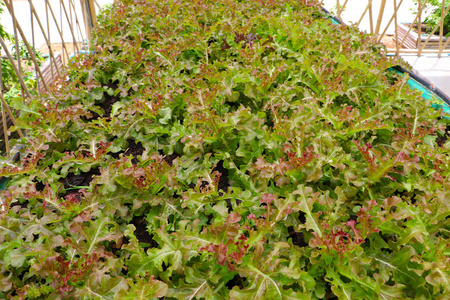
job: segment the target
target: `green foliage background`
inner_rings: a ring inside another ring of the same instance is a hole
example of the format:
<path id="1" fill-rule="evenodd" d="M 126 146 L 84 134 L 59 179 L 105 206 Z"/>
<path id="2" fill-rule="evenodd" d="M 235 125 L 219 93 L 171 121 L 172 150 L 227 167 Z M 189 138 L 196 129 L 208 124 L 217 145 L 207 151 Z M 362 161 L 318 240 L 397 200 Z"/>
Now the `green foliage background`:
<path id="1" fill-rule="evenodd" d="M 442 12 L 442 3 L 444 0 L 429 0 L 426 5 L 429 11 L 429 16 L 425 18 L 424 22 L 430 25 L 431 31 L 435 26 L 439 25 L 438 29 L 437 29 L 436 33 L 439 33 L 440 28 L 440 24 Z M 450 33 L 450 12 L 444 15 L 443 32 L 444 36 L 448 36 Z M 445 6 L 444 13 L 446 8 L 450 5 L 450 1 L 446 0 L 445 1 Z M 418 8 L 418 0 L 414 0 L 415 4 Z"/>

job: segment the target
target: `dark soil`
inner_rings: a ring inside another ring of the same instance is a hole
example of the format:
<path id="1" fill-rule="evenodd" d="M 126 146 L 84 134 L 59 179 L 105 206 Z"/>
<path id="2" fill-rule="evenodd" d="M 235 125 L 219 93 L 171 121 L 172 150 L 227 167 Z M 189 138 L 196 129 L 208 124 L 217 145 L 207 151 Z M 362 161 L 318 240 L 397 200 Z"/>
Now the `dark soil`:
<path id="1" fill-rule="evenodd" d="M 37 181 L 35 185 L 36 189 L 38 192 L 42 192 L 45 188 L 45 186 L 42 182 L 38 181 Z"/>
<path id="2" fill-rule="evenodd" d="M 103 101 L 96 106 L 99 106 L 104 112 L 102 116 L 95 112 L 92 112 L 92 117 L 87 120 L 95 120 L 101 117 L 109 117 L 112 110 L 112 108 L 113 104 L 119 101 L 120 101 L 120 97 L 116 95 L 117 96 L 111 96 L 106 92 L 104 92 L 103 97 Z M 118 88 L 117 83 L 113 83 L 111 82 L 106 85 L 107 86 L 115 91 Z"/>
<path id="3" fill-rule="evenodd" d="M 128 147 L 124 154 L 124 156 L 128 156 L 131 155 L 133 156 L 132 163 L 137 165 L 138 161 L 137 157 L 142 155 L 145 149 L 140 142 L 138 143 L 136 143 L 134 139 L 128 139 L 127 141 L 129 146 Z"/>
<path id="4" fill-rule="evenodd" d="M 217 171 L 221 174 L 219 180 L 218 189 L 224 191 L 225 193 L 227 192 L 230 185 L 229 182 L 228 178 L 229 174 L 228 170 L 223 166 L 223 162 L 222 160 L 217 163 L 218 164 L 214 167 L 213 171 Z"/>
<path id="5" fill-rule="evenodd" d="M 130 223 L 134 225 L 136 229 L 134 233 L 138 241 L 141 243 L 147 244 L 149 246 L 144 248 L 146 250 L 149 248 L 155 248 L 159 246 L 157 242 L 153 239 L 153 235 L 150 234 L 147 229 L 147 222 L 143 216 L 135 216 Z"/>
<path id="6" fill-rule="evenodd" d="M 100 171 L 98 167 L 94 169 L 92 169 L 88 172 L 81 173 L 78 175 L 72 174 L 74 173 L 69 173 L 62 181 L 64 185 L 64 189 L 67 191 L 61 196 L 66 197 L 64 196 L 75 194 L 77 200 L 81 202 L 81 196 L 80 189 L 90 185 L 90 183 L 95 175 L 100 175 Z M 38 187 L 38 184 L 35 185 Z"/>
<path id="7" fill-rule="evenodd" d="M 231 213 L 233 209 L 233 204 L 232 206 L 231 198 L 227 198 L 229 199 L 225 199 L 225 200 L 227 204 L 228 213 Z M 238 199 L 235 200 L 236 206 L 237 206 L 241 204 L 242 202 L 242 200 Z"/>
<path id="8" fill-rule="evenodd" d="M 380 233 L 378 233 L 381 238 L 388 244 L 389 244 L 389 241 L 393 241 L 394 243 L 397 242 L 397 236 L 394 234 L 395 235 L 383 234 L 379 232 Z"/>
<path id="9" fill-rule="evenodd" d="M 239 276 L 241 275 L 236 274 L 231 280 L 226 283 L 226 287 L 230 290 L 235 286 L 239 287 L 241 290 L 244 286 L 244 282 L 246 278 L 244 277 Z"/>
<path id="10" fill-rule="evenodd" d="M 331 289 L 331 286 L 329 282 L 326 282 L 325 288 L 326 292 L 326 295 L 325 296 L 327 300 L 330 299 L 337 299 L 339 298 L 335 296 Z"/>
<path id="11" fill-rule="evenodd" d="M 167 162 L 169 166 L 172 166 L 173 164 L 173 160 L 174 160 L 179 157 L 180 157 L 180 155 L 176 153 L 172 153 L 172 154 L 168 156 L 167 155 L 162 159 Z M 163 155 L 162 151 L 160 154 Z"/>
<path id="12" fill-rule="evenodd" d="M 450 136 L 450 125 L 448 125 L 445 130 L 444 135 L 443 137 L 438 136 L 436 140 L 436 143 L 441 147 L 449 140 Z"/>
<path id="13" fill-rule="evenodd" d="M 295 232 L 294 228 L 291 226 L 292 227 L 288 227 L 289 238 L 292 238 L 292 243 L 300 247 L 304 247 L 308 246 L 308 242 L 307 244 L 304 239 L 304 234 L 301 232 Z"/>
<path id="14" fill-rule="evenodd" d="M 102 108 L 104 112 L 103 117 L 109 117 L 111 113 L 112 109 L 112 105 L 120 100 L 120 97 L 118 96 L 110 96 L 107 94 L 106 93 L 105 99 L 99 106 Z"/>
<path id="15" fill-rule="evenodd" d="M 299 213 L 298 220 L 299 220 L 301 224 L 305 224 L 306 222 L 306 213 L 302 212 L 304 211 L 299 211 Z"/>
<path id="16" fill-rule="evenodd" d="M 119 159 L 120 155 L 120 154 L 124 153 L 124 156 L 128 156 L 133 155 L 132 164 L 136 165 L 138 162 L 138 156 L 142 155 L 145 149 L 140 142 L 136 143 L 134 139 L 131 138 L 127 140 L 128 146 L 128 147 L 125 152 L 123 151 L 116 153 L 111 153 L 111 154 L 114 158 Z"/>
<path id="17" fill-rule="evenodd" d="M 357 217 L 358 219 L 357 215 L 350 215 L 349 220 L 353 220 L 353 221 L 357 222 Z"/>

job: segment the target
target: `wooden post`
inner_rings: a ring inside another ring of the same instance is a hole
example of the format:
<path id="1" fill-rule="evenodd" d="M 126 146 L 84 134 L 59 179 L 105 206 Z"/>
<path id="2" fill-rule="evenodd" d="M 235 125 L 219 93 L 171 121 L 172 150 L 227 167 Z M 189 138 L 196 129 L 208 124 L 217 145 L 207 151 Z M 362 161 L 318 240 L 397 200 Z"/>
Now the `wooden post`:
<path id="1" fill-rule="evenodd" d="M 429 35 L 427 39 L 423 44 L 421 50 L 423 51 L 425 47 L 433 35 L 439 27 L 439 24 L 437 24 Z M 445 12 L 443 14 L 444 16 L 448 13 L 450 9 L 450 4 L 445 10 Z M 437 52 L 445 53 L 443 52 L 445 50 L 441 49 L 442 51 L 437 50 L 439 51 Z M 442 12 L 441 15 L 442 16 Z M 442 29 L 442 26 L 441 27 Z"/>
<path id="2" fill-rule="evenodd" d="M 64 49 L 68 59 L 69 57 L 69 56 L 66 45 L 64 40 L 62 31 L 57 23 L 57 19 L 49 2 L 47 0 L 46 4 L 50 10 L 50 12 L 54 21 L 58 32 L 61 38 L 62 44 Z"/>
<path id="3" fill-rule="evenodd" d="M 1 104 L 2 120 L 4 139 L 5 143 L 5 147 L 7 155 L 7 158 L 10 159 L 10 152 L 9 143 L 8 132 L 6 116 L 4 112 L 4 110 L 3 101 Z"/>
<path id="4" fill-rule="evenodd" d="M 50 26 L 49 19 L 48 7 L 47 2 L 50 0 L 45 0 L 45 8 L 46 14 L 47 30 L 49 43 L 47 44 L 48 46 L 49 52 L 52 51 L 51 42 Z M 55 62 L 55 58 L 51 56 L 49 57 L 50 63 L 50 67 L 51 71 L 52 83 L 54 80 L 54 75 L 53 66 L 53 62 Z"/>
<path id="5" fill-rule="evenodd" d="M 49 52 L 50 58 L 54 60 L 54 54 L 52 49 L 51 48 L 50 40 L 46 33 L 44 28 L 38 15 L 33 4 L 32 0 L 28 0 L 31 9 L 38 23 L 45 40 L 47 45 L 49 49 Z M 60 76 L 58 68 L 57 71 Z"/>
<path id="6" fill-rule="evenodd" d="M 7 0 L 5 0 L 5 5 L 12 15 L 13 18 L 16 23 L 17 21 L 17 29 L 20 34 L 33 62 L 35 67 L 35 69 L 41 78 L 44 79 L 43 74 L 42 74 L 34 52 L 31 48 L 23 32 L 21 27 L 14 14 L 12 14 L 10 9 L 12 6 L 12 1 L 10 2 Z M 46 89 L 47 87 L 44 81 L 44 85 Z"/>
<path id="7" fill-rule="evenodd" d="M 422 23 L 421 23 L 422 5 L 422 0 L 418 0 L 418 47 L 417 45 L 418 51 L 418 55 L 420 58 L 421 54 L 421 27 Z"/>
<path id="8" fill-rule="evenodd" d="M 340 4 L 339 0 L 337 0 L 337 6 L 336 4 L 337 10 L 337 16 L 340 20 L 341 19 L 340 14 Z"/>
<path id="9" fill-rule="evenodd" d="M 74 0 L 69 0 L 69 9 L 71 17 L 72 17 L 72 11 L 75 18 L 75 22 L 77 26 L 77 32 L 79 36 L 81 39 L 82 46 L 84 46 L 84 37 L 82 33 L 81 27 L 79 22 L 78 17 L 76 10 L 75 5 L 73 1 Z"/>
<path id="10" fill-rule="evenodd" d="M 408 29 L 407 33 L 405 35 L 402 40 L 400 44 L 400 48 L 403 47 L 404 41 L 405 43 L 406 38 L 411 30 L 412 29 L 411 25 Z M 413 25 L 418 19 L 419 15 L 417 14 L 412 23 Z M 428 0 L 425 0 L 423 4 L 422 3 L 422 7 L 424 7 Z M 419 49 L 414 51 L 418 51 L 418 53 L 420 53 L 422 49 Z M 426 42 L 425 43 L 426 45 Z"/>
<path id="11" fill-rule="evenodd" d="M 97 20 L 95 10 L 94 2 L 91 0 L 80 0 L 84 17 L 86 30 L 86 33 L 88 41 L 89 49 L 91 46 L 91 41 L 92 37 L 91 35 L 93 28 L 97 23 Z"/>
<path id="12" fill-rule="evenodd" d="M 86 0 L 89 4 L 89 10 L 92 21 L 92 25 L 93 27 L 97 25 L 97 18 L 95 5 L 94 0 Z"/>
<path id="13" fill-rule="evenodd" d="M 442 53 L 443 47 L 442 49 L 443 39 L 443 29 L 445 14 L 444 12 L 445 8 L 445 0 L 442 0 L 441 15 L 440 24 L 439 41 L 439 48 L 438 57 L 440 58 Z"/>
<path id="14" fill-rule="evenodd" d="M 14 9 L 12 1 L 10 4 L 12 4 L 7 8 L 10 10 L 10 14 L 13 20 L 14 42 L 15 40 L 16 56 L 17 60 L 18 70 L 17 76 L 22 78 L 22 68 L 20 52 L 20 48 L 17 31 L 17 27 L 18 23 L 16 17 L 15 19 L 15 14 Z M 25 98 L 24 87 L 21 86 L 21 92 L 23 100 L 25 101 Z"/>
<path id="15" fill-rule="evenodd" d="M 395 24 L 395 28 L 394 37 L 396 48 L 396 58 L 399 58 L 399 46 L 397 42 L 398 36 L 398 29 L 397 10 L 397 2 L 398 1 L 394 0 L 394 6 L 395 10 L 396 10 L 394 14 L 395 16 L 395 21 L 394 19 Z"/>
<path id="16" fill-rule="evenodd" d="M 372 1 L 370 1 L 369 12 L 370 29 L 370 31 L 371 35 L 372 34 L 374 33 L 373 22 L 373 14 Z"/>
<path id="17" fill-rule="evenodd" d="M 447 40 L 443 47 L 443 50 L 441 51 L 444 51 L 444 48 L 445 50 L 450 43 L 450 38 L 447 38 Z"/>
<path id="18" fill-rule="evenodd" d="M 61 33 L 61 38 L 63 38 L 64 30 L 63 22 L 63 18 L 62 11 L 63 11 L 61 1 L 60 2 L 59 6 L 60 12 L 60 17 Z M 62 55 L 63 63 L 63 65 L 66 65 L 66 62 L 65 57 L 66 56 Z M 69 60 L 69 55 L 67 55 L 67 60 Z M 67 53 L 67 48 L 66 51 Z"/>
<path id="19" fill-rule="evenodd" d="M 3 83 L 2 74 L 2 70 L 0 67 L 0 97 L 1 101 L 2 117 L 4 121 L 6 121 L 6 117 L 4 113 L 4 110 L 6 110 L 10 118 L 14 125 L 15 127 L 17 123 L 10 109 L 3 96 Z M 18 132 L 20 137 L 23 138 L 24 136 L 21 130 L 19 128 Z M 7 138 L 6 136 L 7 134 L 5 131 L 5 141 Z M 7 151 L 9 151 L 9 147 L 7 145 Z M 5 125 L 2 127 L 6 128 L 7 127 L 7 123 L 5 127 Z"/>
<path id="20" fill-rule="evenodd" d="M 101 7 L 97 1 L 98 0 L 94 0 L 95 5 L 96 5 L 98 10 L 101 11 Z"/>
<path id="21" fill-rule="evenodd" d="M 88 43 L 88 47 L 90 48 L 91 34 L 90 25 L 89 27 L 89 22 L 87 14 L 87 10 L 85 0 L 80 0 L 81 5 L 82 9 L 83 19 L 85 27 L 86 34 L 86 38 Z"/>
<path id="22" fill-rule="evenodd" d="M 338 12 L 339 16 L 339 20 L 340 18 L 342 21 L 341 17 L 342 12 L 345 10 L 348 0 L 345 0 L 344 4 L 342 5 L 340 11 Z"/>
<path id="23" fill-rule="evenodd" d="M 6 110 L 10 118 L 14 125 L 15 126 L 17 126 L 17 124 L 16 120 L 4 98 L 2 93 L 0 93 L 0 99 L 3 106 Z M 19 136 L 22 138 L 24 137 L 24 135 L 20 129 L 18 129 Z"/>
<path id="24" fill-rule="evenodd" d="M 69 24 L 69 28 L 71 32 L 71 34 L 73 38 L 73 49 L 75 53 L 75 49 L 79 52 L 78 44 L 77 44 L 75 35 L 73 29 L 73 22 L 69 18 L 65 5 L 63 1 L 64 0 L 60 0 L 60 4 L 62 7 L 62 8 L 64 11 L 67 21 Z"/>
<path id="25" fill-rule="evenodd" d="M 7 134 L 7 127 L 6 116 L 4 111 L 3 102 L 1 104 L 1 109 L 3 125 L 3 131 L 5 143 L 5 146 L 7 154 L 7 155 L 8 160 L 10 157 L 9 140 Z M 2 68 L 0 66 L 0 94 L 2 98 L 3 96 L 3 80 L 2 76 L 3 76 L 2 72 Z"/>
<path id="26" fill-rule="evenodd" d="M 382 38 L 385 34 L 388 28 L 394 19 L 397 15 L 398 10 L 401 5 L 403 1 L 404 0 L 400 0 L 399 4 L 395 6 L 394 13 L 390 19 L 388 23 L 383 31 L 380 36 L 378 40 L 379 41 L 381 41 Z M 417 16 L 416 17 L 417 19 Z"/>
<path id="27" fill-rule="evenodd" d="M 417 53 L 417 49 L 399 49 L 399 52 L 402 53 L 415 54 Z M 431 53 L 436 54 L 438 53 L 438 49 L 425 49 L 427 50 L 423 50 L 422 53 Z M 395 53 L 396 49 L 394 48 L 387 48 L 387 51 L 385 52 L 391 53 Z M 442 53 L 449 53 L 450 55 L 450 50 L 442 50 Z M 381 51 L 383 51 L 382 49 Z"/>
<path id="28" fill-rule="evenodd" d="M 18 69 L 14 60 L 7 48 L 6 44 L 3 38 L 0 35 L 0 42 L 1 46 L 5 52 L 7 56 L 10 61 L 15 73 L 17 74 L 22 88 L 23 88 L 26 95 L 29 99 L 32 99 L 33 98 L 30 93 L 24 81 L 22 76 L 18 76 L 21 74 Z"/>
<path id="29" fill-rule="evenodd" d="M 365 15 L 371 6 L 372 4 L 372 0 L 369 0 L 368 4 L 367 4 L 365 9 L 359 20 L 356 24 L 356 25 L 358 28 L 363 19 Z M 373 30 L 372 26 L 373 27 L 371 23 L 371 34 Z"/>
<path id="30" fill-rule="evenodd" d="M 386 1 L 387 0 L 382 0 L 380 7 L 380 10 L 378 16 L 375 32 L 376 35 L 380 34 L 379 33 L 380 28 L 382 19 L 383 17 Z"/>
<path id="31" fill-rule="evenodd" d="M 35 38 L 34 19 L 33 13 L 30 5 L 30 20 L 31 24 L 32 44 L 33 54 L 35 58 L 36 56 L 36 47 Z M 37 90 L 40 101 L 42 99 L 41 90 L 41 85 L 39 81 L 39 80 L 36 81 L 37 85 Z M 35 77 L 38 78 L 39 78 L 38 73 L 38 68 L 35 67 Z M 40 67 L 39 70 L 40 72 Z"/>

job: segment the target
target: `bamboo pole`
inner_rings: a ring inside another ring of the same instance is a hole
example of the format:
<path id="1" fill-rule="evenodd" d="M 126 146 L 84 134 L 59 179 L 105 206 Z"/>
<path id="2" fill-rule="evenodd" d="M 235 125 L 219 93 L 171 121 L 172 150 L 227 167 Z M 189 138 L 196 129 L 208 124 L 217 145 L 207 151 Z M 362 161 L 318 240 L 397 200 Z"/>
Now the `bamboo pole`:
<path id="1" fill-rule="evenodd" d="M 438 26 L 437 24 L 429 35 L 427 39 L 422 46 L 421 50 L 424 50 L 425 47 L 437 29 L 438 27 L 439 29 L 439 23 Z M 450 4 L 445 11 L 444 14 L 445 15 L 449 12 L 450 8 Z M 442 52 L 440 53 L 444 53 L 446 52 Z"/>
<path id="2" fill-rule="evenodd" d="M 395 13 L 395 26 L 394 37 L 396 49 L 396 57 L 399 58 L 399 46 L 397 42 L 398 36 L 398 26 L 397 13 Z M 397 0 L 394 0 L 394 9 L 397 9 Z"/>
<path id="3" fill-rule="evenodd" d="M 444 48 L 445 50 L 450 43 L 450 38 L 447 38 L 447 40 L 445 44 L 443 46 L 443 51 L 445 51 Z"/>
<path id="4" fill-rule="evenodd" d="M 94 0 L 95 4 L 96 5 L 98 10 L 101 11 L 102 10 L 100 5 L 99 4 L 97 0 Z"/>
<path id="5" fill-rule="evenodd" d="M 405 43 L 406 38 L 411 30 L 412 28 L 412 27 L 411 25 L 408 29 L 407 33 L 405 35 L 402 40 L 400 44 L 400 47 L 403 47 L 404 41 Z M 413 24 L 417 21 L 418 17 L 418 15 L 416 15 L 416 16 L 412 23 Z M 425 0 L 423 4 L 424 5 L 426 4 L 428 0 Z"/>
<path id="6" fill-rule="evenodd" d="M 380 34 L 379 33 L 380 28 L 382 19 L 383 17 L 386 1 L 387 0 L 382 0 L 380 7 L 380 10 L 378 16 L 375 32 L 376 35 Z"/>
<path id="7" fill-rule="evenodd" d="M 420 58 L 421 54 L 421 50 L 420 52 L 421 46 L 421 34 L 422 30 L 421 25 L 422 25 L 421 21 L 422 7 L 422 0 L 418 0 L 418 35 L 418 44 L 417 48 L 419 49 L 418 55 Z"/>
<path id="8" fill-rule="evenodd" d="M 5 5 L 10 12 L 13 17 L 13 18 L 17 24 L 17 30 L 18 30 L 27 49 L 34 64 L 35 68 L 36 71 L 43 81 L 45 79 L 44 78 L 43 74 L 42 74 L 38 63 L 34 52 L 32 50 L 24 34 L 22 29 L 15 16 L 11 11 L 10 9 L 12 4 L 12 2 L 8 2 L 11 0 L 5 0 Z M 47 87 L 44 81 L 44 87 L 47 88 Z M 33 32 L 33 38 L 34 36 L 34 30 Z"/>
<path id="9" fill-rule="evenodd" d="M 2 70 L 0 67 L 0 96 L 1 106 L 2 110 L 3 120 L 7 120 L 6 119 L 4 115 L 5 108 L 10 118 L 14 125 L 15 127 L 17 124 L 15 118 L 12 113 L 10 109 L 8 104 L 6 102 L 3 95 L 3 83 L 2 74 Z M 22 139 L 24 136 L 21 130 L 19 128 L 18 131 L 19 135 Z M 5 125 L 4 128 L 6 127 Z"/>
<path id="10" fill-rule="evenodd" d="M 9 160 L 10 156 L 9 141 L 7 134 L 7 126 L 6 117 L 4 111 L 3 101 L 1 104 L 1 109 L 3 125 L 3 130 L 5 142 L 5 148 L 7 153 L 7 157 Z M 3 98 L 3 82 L 2 73 L 2 69 L 0 66 L 0 93 Z"/>
<path id="11" fill-rule="evenodd" d="M 97 20 L 96 9 L 94 4 L 94 0 L 86 0 L 88 3 L 89 10 L 90 16 L 92 22 L 92 26 L 91 31 L 93 28 L 93 27 L 97 25 Z M 347 3 L 348 0 L 346 0 Z"/>
<path id="12" fill-rule="evenodd" d="M 32 0 L 28 0 L 31 9 L 37 21 L 45 40 L 49 50 L 50 60 L 52 57 L 54 61 L 54 54 L 52 49 L 51 48 L 50 40 L 49 39 L 38 15 L 33 4 Z M 60 76 L 58 68 L 57 71 Z"/>
<path id="13" fill-rule="evenodd" d="M 9 8 L 10 9 L 10 14 L 12 18 L 15 44 L 16 52 L 16 56 L 18 64 L 18 73 L 16 73 L 18 77 L 23 77 L 22 72 L 21 60 L 19 43 L 18 39 L 17 28 L 17 20 L 15 17 L 14 8 L 12 4 L 12 2 Z M 21 93 L 23 100 L 25 100 L 25 96 L 24 89 L 21 85 Z"/>
<path id="14" fill-rule="evenodd" d="M 340 4 L 339 0 L 337 0 L 336 9 L 337 7 L 337 15 L 339 19 L 341 19 L 340 16 Z"/>
<path id="15" fill-rule="evenodd" d="M 58 32 L 61 38 L 62 44 L 64 49 L 67 56 L 68 58 L 69 56 L 65 42 L 63 36 L 62 32 L 58 24 L 57 25 L 57 20 L 54 13 L 52 8 L 49 2 L 50 1 L 46 1 L 46 5 L 47 5 L 49 9 L 54 21 Z"/>
<path id="16" fill-rule="evenodd" d="M 50 29 L 48 12 L 48 8 L 47 4 L 48 0 L 45 0 L 46 15 L 47 29 L 49 40 L 48 48 L 50 53 L 51 47 L 51 38 Z M 50 55 L 50 68 L 52 80 L 53 83 L 54 79 L 54 73 L 53 68 L 53 64 L 54 62 L 56 67 L 56 61 L 54 56 L 52 61 L 52 57 Z"/>
<path id="17" fill-rule="evenodd" d="M 344 10 L 345 10 L 348 0 L 345 0 L 344 4 L 340 6 L 340 8 L 337 13 L 338 13 L 339 19 L 341 19 L 341 15 Z M 91 1 L 93 0 L 88 0 Z"/>
<path id="18" fill-rule="evenodd" d="M 73 38 L 74 44 L 76 44 L 77 49 L 79 52 L 78 43 L 77 41 L 76 43 L 76 39 L 74 31 L 74 24 L 72 10 L 70 3 L 70 0 L 69 1 L 69 8 L 70 22 L 69 22 L 71 29 L 72 34 L 73 32 Z"/>
<path id="19" fill-rule="evenodd" d="M 36 58 L 35 32 L 34 27 L 34 19 L 32 11 L 30 6 L 30 13 L 32 37 L 32 44 L 33 54 Z M 41 91 L 41 84 L 38 80 L 36 81 L 37 85 L 37 89 L 38 95 L 40 99 L 42 98 Z M 38 79 L 38 68 L 35 68 L 35 77 Z M 40 67 L 39 70 L 40 72 Z"/>
<path id="20" fill-rule="evenodd" d="M 85 26 L 86 38 L 89 46 L 90 48 L 90 37 L 91 39 L 89 27 L 87 20 L 87 13 L 84 0 L 80 0 L 80 2 L 82 10 L 83 20 Z"/>
<path id="21" fill-rule="evenodd" d="M 61 1 L 60 1 L 59 5 L 60 13 L 60 17 L 61 33 L 61 37 L 63 37 L 64 32 L 63 19 L 62 10 L 63 12 Z M 62 57 L 63 65 L 66 65 L 66 58 L 63 54 Z M 69 55 L 67 55 L 67 60 L 69 59 Z M 67 53 L 67 50 L 66 51 Z"/>
<path id="22" fill-rule="evenodd" d="M 382 40 L 381 39 L 385 34 L 388 28 L 394 19 L 397 15 L 398 10 L 401 5 L 403 1 L 404 0 L 400 0 L 399 4 L 396 7 L 394 11 L 394 13 L 390 19 L 387 25 L 380 36 L 379 37 L 378 42 Z"/>
<path id="23" fill-rule="evenodd" d="M 19 75 L 20 74 L 15 62 L 6 46 L 6 44 L 3 38 L 0 35 L 0 41 L 1 45 L 9 59 L 13 68 L 15 73 L 18 74 L 18 79 L 19 79 L 20 83 L 23 88 L 25 92 L 25 93 L 29 99 L 32 99 L 32 97 L 26 85 L 23 80 L 23 77 Z"/>
<path id="24" fill-rule="evenodd" d="M 6 118 L 4 110 L 3 101 L 1 104 L 2 120 L 4 139 L 5 143 L 5 147 L 7 155 L 7 158 L 10 159 L 10 153 L 9 142 L 7 125 Z"/>
<path id="25" fill-rule="evenodd" d="M 399 53 L 417 54 L 418 53 L 418 49 L 399 49 Z M 421 53 L 438 53 L 438 49 L 425 49 L 421 51 L 423 52 Z M 395 55 L 396 49 L 397 48 L 388 48 L 385 50 L 381 50 L 384 52 L 390 53 L 394 53 Z M 446 53 L 444 54 L 450 53 L 450 49 L 448 50 L 442 50 L 442 53 Z"/>
<path id="26" fill-rule="evenodd" d="M 75 35 L 73 31 L 73 24 L 69 18 L 65 5 L 63 0 L 60 0 L 60 4 L 61 4 L 69 26 L 70 31 L 73 38 L 74 47 L 74 51 L 75 49 L 79 52 L 78 44 L 77 44 Z"/>
<path id="27" fill-rule="evenodd" d="M 4 98 L 2 93 L 0 93 L 0 99 L 3 106 L 6 110 L 10 118 L 13 123 L 14 126 L 17 126 L 17 122 L 9 107 L 9 106 Z M 24 136 L 21 130 L 19 128 L 18 131 L 19 135 L 22 139 Z"/>
<path id="28" fill-rule="evenodd" d="M 91 35 L 91 31 L 93 26 L 91 18 L 89 8 L 90 10 L 89 3 L 86 2 L 88 1 L 83 0 L 80 0 L 81 5 L 84 19 L 86 33 L 88 45 L 89 48 L 91 48 L 91 40 L 92 36 Z"/>
<path id="29" fill-rule="evenodd" d="M 439 51 L 438 56 L 440 59 L 442 51 L 443 35 L 443 29 L 445 14 L 444 15 L 445 5 L 445 0 L 442 0 L 441 15 L 440 24 L 439 41 Z M 449 6 L 450 8 L 450 5 Z"/>
<path id="30" fill-rule="evenodd" d="M 369 11 L 369 15 L 370 27 L 370 31 L 372 35 L 374 33 L 373 22 L 373 14 L 372 1 L 370 2 Z"/>
<path id="31" fill-rule="evenodd" d="M 359 20 L 356 24 L 357 27 L 359 27 L 359 26 L 368 10 L 369 10 L 369 8 L 371 5 L 373 0 L 369 0 L 368 5 L 367 3 L 366 7 Z"/>
<path id="32" fill-rule="evenodd" d="M 83 46 L 84 44 L 84 37 L 82 33 L 81 27 L 79 23 L 78 16 L 76 10 L 75 4 L 74 4 L 73 0 L 69 0 L 69 2 L 73 10 L 75 18 L 75 21 L 77 25 L 78 30 L 78 34 L 81 36 L 82 44 Z"/>
<path id="33" fill-rule="evenodd" d="M 69 8 L 70 22 L 72 29 L 72 33 L 73 31 L 75 36 L 75 31 L 74 21 L 71 2 L 73 1 L 71 0 L 69 0 Z M 79 34 L 75 37 L 74 38 L 74 43 L 76 42 L 78 54 L 80 50 L 80 48 L 78 46 L 78 41 L 77 43 L 76 40 L 78 36 L 79 38 L 80 36 L 80 34 L 78 30 L 76 33 Z M 82 37 L 81 40 L 82 42 Z"/>

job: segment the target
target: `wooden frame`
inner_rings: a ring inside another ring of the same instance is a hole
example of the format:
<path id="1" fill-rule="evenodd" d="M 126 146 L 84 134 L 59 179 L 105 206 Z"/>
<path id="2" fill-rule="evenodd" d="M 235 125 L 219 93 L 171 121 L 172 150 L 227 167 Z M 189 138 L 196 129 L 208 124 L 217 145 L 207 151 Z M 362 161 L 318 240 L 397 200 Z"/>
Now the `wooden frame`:
<path id="1" fill-rule="evenodd" d="M 393 53 L 397 56 L 401 53 L 411 53 L 419 56 L 423 53 L 435 53 L 439 57 L 444 53 L 448 53 L 450 42 L 450 38 L 446 38 L 443 34 L 443 23 L 445 16 L 450 12 L 450 5 L 445 6 L 445 1 L 442 0 L 441 17 L 438 26 L 437 24 L 430 35 L 424 34 L 421 29 L 423 22 L 422 14 L 426 7 L 428 0 L 418 0 L 418 11 L 413 23 L 417 23 L 419 28 L 417 33 L 411 32 L 410 28 L 405 28 L 404 24 L 398 23 L 403 21 L 398 19 L 398 12 L 402 5 L 404 0 L 394 0 L 394 13 L 391 15 L 387 15 L 385 10 L 387 1 L 385 0 L 378 1 L 368 0 L 362 0 L 368 2 L 358 21 L 356 25 L 360 25 L 363 20 L 368 17 L 370 26 L 370 33 L 374 34 L 378 42 L 381 42 L 382 37 L 386 34 L 388 28 L 394 21 L 395 27 L 394 32 L 394 39 L 397 44 L 394 49 L 390 48 L 386 51 Z M 336 14 L 339 18 L 347 7 L 347 0 L 342 4 L 339 0 L 335 0 L 337 13 Z M 376 24 L 373 24 L 373 5 L 379 5 L 379 11 Z M 382 24 L 384 20 L 388 20 L 387 25 L 382 28 Z M 435 37 L 431 37 L 436 32 L 439 27 L 440 29 L 438 33 Z M 404 45 L 406 49 L 402 49 Z"/>
<path id="2" fill-rule="evenodd" d="M 76 1 L 72 0 L 59 0 L 60 15 L 56 14 L 52 6 L 53 0 L 45 0 L 45 12 L 46 18 L 38 13 L 33 3 L 33 0 L 27 0 L 31 14 L 32 40 L 31 46 L 25 35 L 23 27 L 20 23 L 20 17 L 14 10 L 14 5 L 13 0 L 4 0 L 8 12 L 13 21 L 15 44 L 17 56 L 15 57 L 9 52 L 5 41 L 0 37 L 0 43 L 2 50 L 5 54 L 1 59 L 8 59 L 17 75 L 22 92 L 22 97 L 26 103 L 29 99 L 40 97 L 45 93 L 46 97 L 52 97 L 52 89 L 50 88 L 54 81 L 61 76 L 65 62 L 70 58 L 69 50 L 63 36 L 63 27 L 68 24 L 71 39 L 73 40 L 73 50 L 75 55 L 80 54 L 80 49 L 78 40 L 84 41 L 84 36 L 87 36 L 89 44 L 91 29 L 97 24 L 95 4 L 99 7 L 95 0 L 80 0 L 83 15 L 81 19 L 89 21 L 90 26 L 86 28 L 84 33 L 80 24 Z M 4 97 L 4 93 L 3 88 L 0 88 L 0 109 L 1 107 L 0 122 L 0 139 L 4 140 L 7 156 L 11 158 L 11 150 L 9 146 L 8 130 L 10 126 L 17 125 L 13 112 L 9 107 Z M 29 90 L 24 80 L 21 63 L 20 51 L 18 51 L 19 43 L 19 37 L 23 40 L 24 44 L 33 64 L 37 80 L 38 86 L 37 90 L 33 91 Z M 39 30 L 44 37 L 45 43 L 49 50 L 49 59 L 40 67 L 35 51 L 35 30 Z M 50 36 L 50 28 L 55 28 L 62 42 L 62 54 L 53 51 Z M 25 133 L 18 129 L 19 136 L 24 137 Z M 2 82 L 2 75 L 0 69 L 0 87 L 3 87 Z M 55 25 L 50 27 L 50 19 Z M 35 20 L 38 26 L 35 29 Z"/>

